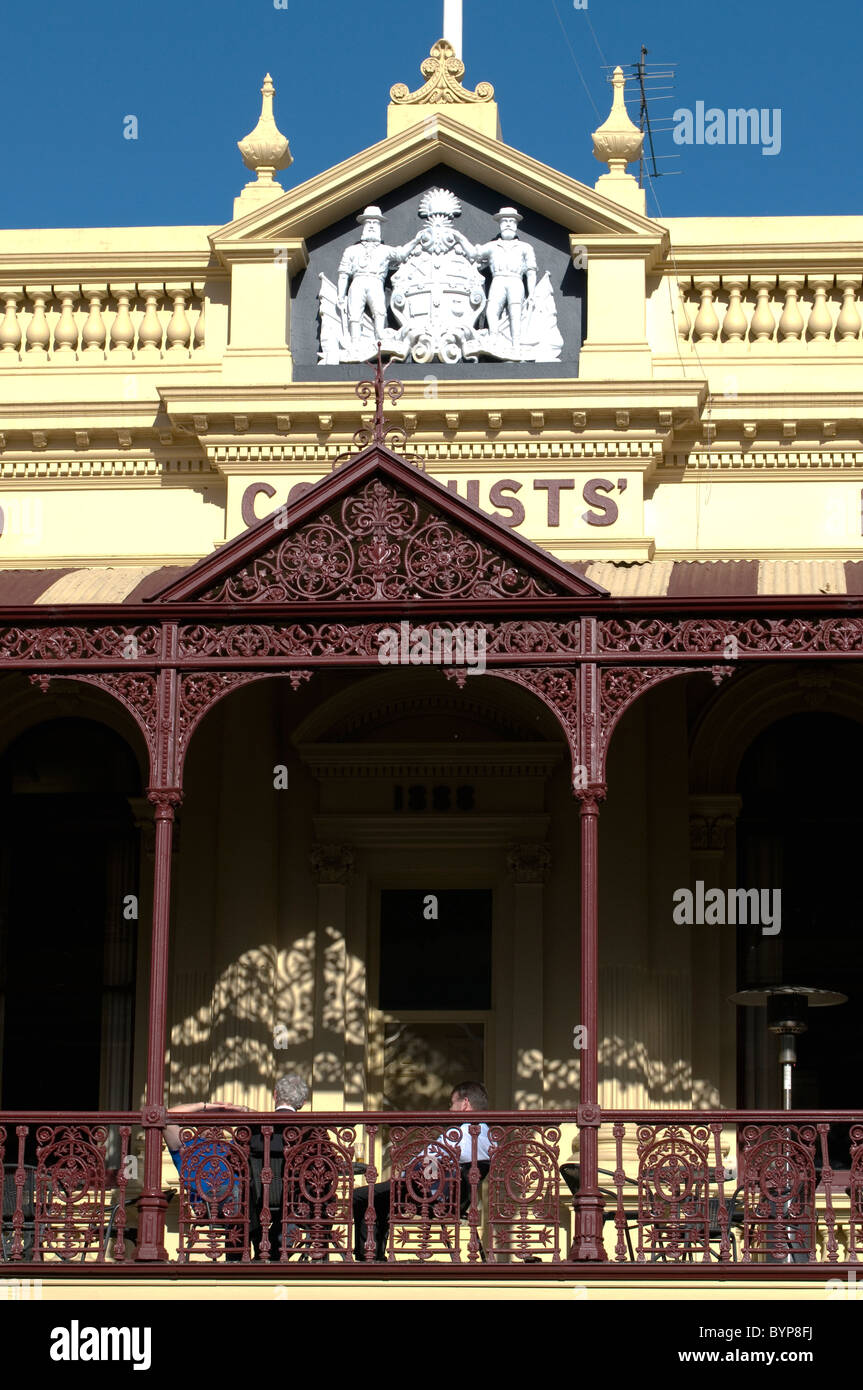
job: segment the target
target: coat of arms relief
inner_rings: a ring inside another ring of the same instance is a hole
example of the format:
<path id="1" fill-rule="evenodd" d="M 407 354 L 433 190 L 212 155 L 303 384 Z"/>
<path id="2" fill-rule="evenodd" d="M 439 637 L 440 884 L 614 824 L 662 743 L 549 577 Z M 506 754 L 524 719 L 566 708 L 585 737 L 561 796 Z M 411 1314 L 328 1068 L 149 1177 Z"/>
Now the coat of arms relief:
<path id="1" fill-rule="evenodd" d="M 391 246 L 382 239 L 382 224 L 386 219 L 378 207 L 369 206 L 356 219 L 362 226 L 360 242 L 347 248 L 339 264 L 337 285 L 320 273 L 320 365 L 367 361 L 374 357 L 380 340 L 382 353 L 398 360 L 420 363 L 474 361 L 482 357 L 515 362 L 556 362 L 564 344 L 557 325 L 557 308 L 548 271 L 539 280 L 534 248 L 518 235 L 519 212 L 506 206 L 495 215 L 500 235 L 484 244 L 472 244 L 454 224 L 462 209 L 458 199 L 446 189 L 434 188 L 423 196 L 418 210 L 424 224 L 404 246 Z"/>

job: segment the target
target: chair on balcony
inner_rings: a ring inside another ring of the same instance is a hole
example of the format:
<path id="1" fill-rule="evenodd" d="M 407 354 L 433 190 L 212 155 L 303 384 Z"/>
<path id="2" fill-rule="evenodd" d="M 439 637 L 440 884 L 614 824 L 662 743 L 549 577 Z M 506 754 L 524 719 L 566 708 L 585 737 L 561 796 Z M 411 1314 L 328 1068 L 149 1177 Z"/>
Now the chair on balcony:
<path id="1" fill-rule="evenodd" d="M 66 1263 L 79 1259 L 83 1262 L 92 1251 L 97 1250 L 100 1261 L 106 1258 L 120 1204 L 114 1204 L 105 1219 L 105 1205 L 99 1193 L 91 1201 L 85 1184 L 76 1185 L 73 1190 L 60 1178 L 54 1182 L 51 1169 L 43 1169 L 40 1178 L 37 1166 L 7 1164 L 3 1168 L 2 1222 L 0 1226 L 0 1248 L 4 1262 L 13 1260 L 15 1243 L 15 1216 L 18 1209 L 16 1174 L 23 1173 L 20 1229 L 22 1238 L 20 1260 L 26 1261 L 51 1255 Z"/>
<path id="2" fill-rule="evenodd" d="M 228 1261 L 241 1261 L 249 1255 L 249 1202 L 248 1131 L 239 1131 L 227 1139 L 217 1129 L 209 1129 L 185 1141 L 179 1152 L 180 1201 L 178 1263 L 185 1263 L 197 1257 L 211 1261 L 224 1257 Z"/>
<path id="3" fill-rule="evenodd" d="M 786 1123 L 754 1124 L 745 1126 L 741 1153 L 744 1247 L 746 1261 L 754 1256 L 758 1262 L 791 1264 L 815 1261 L 817 1219 L 815 1195 L 817 1180 L 815 1164 L 816 1131 L 813 1125 Z"/>

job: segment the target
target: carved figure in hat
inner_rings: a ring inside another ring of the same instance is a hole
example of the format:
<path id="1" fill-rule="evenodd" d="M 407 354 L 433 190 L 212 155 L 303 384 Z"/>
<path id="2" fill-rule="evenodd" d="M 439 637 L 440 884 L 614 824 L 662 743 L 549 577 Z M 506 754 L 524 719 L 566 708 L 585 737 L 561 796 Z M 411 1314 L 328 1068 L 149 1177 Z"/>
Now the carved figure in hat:
<path id="1" fill-rule="evenodd" d="M 419 233 L 404 247 L 389 246 L 382 241 L 382 222 L 386 220 L 379 207 L 369 205 L 356 219 L 362 226 L 360 243 L 347 248 L 340 261 L 338 277 L 338 308 L 347 314 L 351 342 L 356 350 L 360 352 L 361 320 L 367 306 L 374 322 L 375 337 L 378 341 L 383 337 L 387 321 L 385 285 L 391 266 L 403 263 L 419 240 Z"/>
<path id="2" fill-rule="evenodd" d="M 526 297 L 532 295 L 536 285 L 537 275 L 536 257 L 532 247 L 518 238 L 518 223 L 523 219 L 514 207 L 504 207 L 494 216 L 500 227 L 499 237 L 492 241 L 466 250 L 466 254 L 476 263 L 488 265 L 492 276 L 486 311 L 488 327 L 492 334 L 501 334 L 508 317 L 513 355 L 517 357 L 521 354 L 521 334 L 522 314 Z"/>

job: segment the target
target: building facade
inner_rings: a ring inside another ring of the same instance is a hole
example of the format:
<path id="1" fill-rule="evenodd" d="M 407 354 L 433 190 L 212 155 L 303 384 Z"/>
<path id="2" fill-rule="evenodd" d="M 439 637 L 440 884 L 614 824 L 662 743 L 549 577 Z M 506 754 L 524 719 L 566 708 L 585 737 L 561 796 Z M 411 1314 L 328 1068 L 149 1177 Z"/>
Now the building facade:
<path id="1" fill-rule="evenodd" d="M 506 1170 L 520 1224 L 517 1241 L 503 1218 L 493 1170 L 480 1246 L 502 1265 L 541 1259 L 554 1225 L 556 1261 L 625 1261 L 633 1232 L 643 1261 L 699 1259 L 732 1272 L 732 1190 L 749 1164 L 738 1232 L 752 1267 L 801 1278 L 814 1261 L 840 1264 L 856 1253 L 863 1220 L 862 1053 L 856 1021 L 863 980 L 854 883 L 863 715 L 863 217 L 649 219 L 632 164 L 642 137 L 627 116 L 617 71 L 610 117 L 594 134 L 596 186 L 561 175 L 503 143 L 492 88 L 463 86 L 463 67 L 444 40 L 432 47 L 419 88 L 392 87 L 386 137 L 377 145 L 285 192 L 275 176 L 291 162 L 273 117 L 273 82 L 264 79 L 262 118 L 239 148 L 252 174 L 224 226 L 0 231 L 0 750 L 3 758 L 0 1129 L 19 1178 L 8 1218 L 24 1255 L 25 1172 L 58 1164 L 61 1117 L 75 1113 L 91 1176 L 76 1198 L 76 1250 L 115 1208 L 139 1221 L 128 1260 L 159 1264 L 182 1244 L 215 1262 L 218 1245 L 194 1245 L 195 1216 L 161 1195 L 172 1170 L 162 1152 L 163 1106 L 212 1099 L 267 1112 L 278 1075 L 296 1070 L 306 1079 L 329 1142 L 382 1166 L 382 1113 L 446 1110 L 454 1083 L 474 1077 L 487 1085 L 501 1134 L 524 1146 Z M 812 1011 L 799 1038 L 790 1123 L 780 1123 L 779 1037 L 770 995 L 837 1006 Z M 657 1208 L 661 1162 L 685 1169 L 694 1195 Z M 557 1164 L 581 1167 L 572 1228 Z M 779 1145 L 786 1189 L 757 1188 Z M 515 1180 L 530 1159 L 544 1175 L 540 1198 Z M 475 1169 L 465 1233 L 481 1230 Z M 36 1112 L 56 1115 L 38 1143 Z"/>

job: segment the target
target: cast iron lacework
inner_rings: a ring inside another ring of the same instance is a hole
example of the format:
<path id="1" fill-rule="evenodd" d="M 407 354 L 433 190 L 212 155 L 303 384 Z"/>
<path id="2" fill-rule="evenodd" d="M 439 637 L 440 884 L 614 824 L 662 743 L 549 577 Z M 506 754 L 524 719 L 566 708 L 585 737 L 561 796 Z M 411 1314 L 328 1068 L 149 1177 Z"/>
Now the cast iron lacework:
<path id="1" fill-rule="evenodd" d="M 338 515 L 327 513 L 299 528 L 270 550 L 202 595 L 202 602 L 275 602 L 330 599 L 391 600 L 406 598 L 521 598 L 554 596 L 557 590 L 488 547 L 444 517 L 426 508 L 390 483 L 374 478 L 343 500 Z"/>

